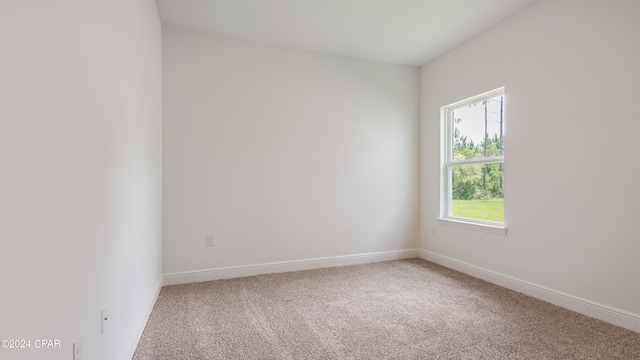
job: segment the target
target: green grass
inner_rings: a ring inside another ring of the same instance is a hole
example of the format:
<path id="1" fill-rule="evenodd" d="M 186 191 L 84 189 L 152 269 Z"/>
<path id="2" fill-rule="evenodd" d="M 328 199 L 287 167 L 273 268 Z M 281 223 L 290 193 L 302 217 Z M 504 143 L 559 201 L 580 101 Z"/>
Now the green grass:
<path id="1" fill-rule="evenodd" d="M 451 215 L 457 217 L 499 222 L 504 222 L 504 199 L 492 199 L 490 200 L 452 200 L 452 208 Z"/>

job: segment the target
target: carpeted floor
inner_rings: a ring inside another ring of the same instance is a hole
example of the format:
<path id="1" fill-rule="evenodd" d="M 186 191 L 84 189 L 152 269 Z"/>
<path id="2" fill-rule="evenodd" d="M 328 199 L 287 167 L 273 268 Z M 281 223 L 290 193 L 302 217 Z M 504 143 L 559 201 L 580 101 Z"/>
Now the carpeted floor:
<path id="1" fill-rule="evenodd" d="M 154 308 L 134 356 L 133 360 L 264 359 L 581 359 L 640 359 L 640 334 L 593 319 L 477 279 L 420 259 L 413 259 L 370 264 L 266 275 L 164 287 Z"/>

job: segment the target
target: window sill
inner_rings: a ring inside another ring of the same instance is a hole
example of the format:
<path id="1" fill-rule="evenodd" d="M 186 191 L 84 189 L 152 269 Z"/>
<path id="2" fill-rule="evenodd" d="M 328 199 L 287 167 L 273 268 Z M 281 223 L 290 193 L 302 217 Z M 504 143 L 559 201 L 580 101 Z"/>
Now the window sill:
<path id="1" fill-rule="evenodd" d="M 438 224 L 470 230 L 477 231 L 494 234 L 505 236 L 507 232 L 507 228 L 499 224 L 495 225 L 487 223 L 483 223 L 467 221 L 457 219 L 445 218 L 437 218 Z"/>

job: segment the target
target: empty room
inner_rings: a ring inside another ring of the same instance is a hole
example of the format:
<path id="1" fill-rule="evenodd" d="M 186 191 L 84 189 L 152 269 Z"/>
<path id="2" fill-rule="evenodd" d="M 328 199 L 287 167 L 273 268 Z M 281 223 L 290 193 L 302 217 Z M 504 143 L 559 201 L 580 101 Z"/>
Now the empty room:
<path id="1" fill-rule="evenodd" d="M 633 110 L 640 98 L 640 0 L 87 0 L 0 0 L 0 360 L 294 359 L 640 359 L 640 235 L 634 224 L 640 216 L 640 163 L 636 158 L 640 129 L 640 110 Z"/>

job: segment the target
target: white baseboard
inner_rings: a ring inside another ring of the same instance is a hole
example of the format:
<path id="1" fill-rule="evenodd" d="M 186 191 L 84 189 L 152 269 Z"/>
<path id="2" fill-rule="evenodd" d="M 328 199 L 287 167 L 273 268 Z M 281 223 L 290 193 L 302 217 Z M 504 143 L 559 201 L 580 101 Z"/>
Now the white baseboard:
<path id="1" fill-rule="evenodd" d="M 425 250 L 419 250 L 420 258 L 424 259 L 475 277 L 501 286 L 548 302 L 579 313 L 640 333 L 640 315 L 629 312 L 558 291 L 509 276 L 486 269 L 464 262 Z"/>
<path id="2" fill-rule="evenodd" d="M 147 309 L 142 321 L 138 324 L 135 338 L 127 355 L 124 359 L 132 359 L 134 354 L 142 335 L 152 311 L 160 293 L 162 286 L 162 279 L 159 279 L 155 290 L 151 298 Z"/>
<path id="3" fill-rule="evenodd" d="M 338 266 L 351 265 L 375 262 L 395 260 L 411 258 L 417 258 L 419 253 L 418 249 L 403 250 L 360 254 L 351 255 L 308 259 L 248 265 L 228 267 L 164 274 L 163 279 L 163 285 L 172 285 L 215 280 L 250 276 L 262 274 L 295 271 Z"/>

